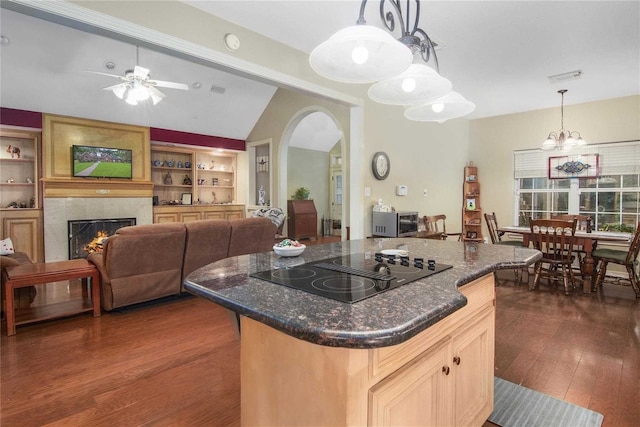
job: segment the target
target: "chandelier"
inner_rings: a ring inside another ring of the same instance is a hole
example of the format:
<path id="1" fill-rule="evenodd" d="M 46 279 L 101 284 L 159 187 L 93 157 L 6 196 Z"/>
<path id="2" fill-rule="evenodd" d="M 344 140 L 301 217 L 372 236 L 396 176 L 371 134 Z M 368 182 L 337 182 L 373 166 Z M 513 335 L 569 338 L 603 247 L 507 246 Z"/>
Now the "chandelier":
<path id="1" fill-rule="evenodd" d="M 476 106 L 457 93 L 452 92 L 452 83 L 439 74 L 439 66 L 434 43 L 424 30 L 419 27 L 420 9 L 420 0 L 413 0 L 415 6 L 413 26 L 410 21 L 412 0 L 407 0 L 403 9 L 400 0 L 380 0 L 379 12 L 381 20 L 388 31 L 366 24 L 364 13 L 367 0 L 362 0 L 359 15 L 355 25 L 340 30 L 312 51 L 309 60 L 312 69 L 321 76 L 336 81 L 346 83 L 374 83 L 368 90 L 369 97 L 376 102 L 392 105 L 405 105 L 405 117 L 412 120 L 441 122 L 470 113 Z M 392 34 L 396 29 L 396 19 L 401 34 L 397 40 Z"/>
<path id="2" fill-rule="evenodd" d="M 566 89 L 562 89 L 557 92 L 561 94 L 561 129 L 557 132 L 551 132 L 543 143 L 541 147 L 542 150 L 552 150 L 556 149 L 564 151 L 569 151 L 576 147 L 581 147 L 586 145 L 586 141 L 582 139 L 579 132 L 575 131 L 571 131 L 564 129 L 564 95 L 567 91 Z"/>

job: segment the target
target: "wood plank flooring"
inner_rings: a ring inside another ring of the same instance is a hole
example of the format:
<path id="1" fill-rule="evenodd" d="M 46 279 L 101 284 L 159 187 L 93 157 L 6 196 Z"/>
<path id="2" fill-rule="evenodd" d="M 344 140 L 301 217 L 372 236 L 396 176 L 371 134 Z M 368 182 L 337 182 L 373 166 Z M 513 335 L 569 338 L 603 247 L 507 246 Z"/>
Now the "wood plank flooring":
<path id="1" fill-rule="evenodd" d="M 0 343 L 0 423 L 3 427 L 28 426 L 239 426 L 240 408 L 239 344 L 224 309 L 202 299 L 188 296 L 103 314 L 99 319 L 87 314 L 18 327 L 16 336 L 7 337 L 4 323 Z M 603 413 L 605 427 L 636 426 L 640 417 L 640 304 L 629 287 L 605 286 L 604 295 L 563 294 L 562 290 L 546 287 L 533 291 L 508 280 L 513 277 L 510 271 L 500 272 L 501 284 L 497 289 L 496 342 L 496 376 Z M 39 292 L 35 305 L 67 298 L 80 298 L 80 284 L 62 282 Z"/>

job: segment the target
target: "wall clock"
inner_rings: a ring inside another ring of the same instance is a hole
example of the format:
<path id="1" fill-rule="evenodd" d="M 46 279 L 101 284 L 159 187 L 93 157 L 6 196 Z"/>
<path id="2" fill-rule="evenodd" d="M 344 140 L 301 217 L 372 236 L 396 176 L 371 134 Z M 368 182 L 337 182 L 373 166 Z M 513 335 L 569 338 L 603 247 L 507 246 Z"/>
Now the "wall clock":
<path id="1" fill-rule="evenodd" d="M 384 152 L 376 152 L 373 157 L 372 162 L 372 171 L 375 178 L 379 180 L 383 180 L 387 178 L 389 174 L 390 170 L 390 161 L 388 155 Z"/>

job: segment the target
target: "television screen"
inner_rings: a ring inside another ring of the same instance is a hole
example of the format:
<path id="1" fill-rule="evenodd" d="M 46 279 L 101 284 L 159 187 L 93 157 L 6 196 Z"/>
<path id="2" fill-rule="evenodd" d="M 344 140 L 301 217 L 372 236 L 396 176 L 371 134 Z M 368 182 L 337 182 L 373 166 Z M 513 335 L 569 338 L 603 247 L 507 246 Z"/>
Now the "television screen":
<path id="1" fill-rule="evenodd" d="M 132 150 L 124 149 L 74 145 L 72 149 L 73 173 L 73 177 L 115 178 L 132 178 Z"/>

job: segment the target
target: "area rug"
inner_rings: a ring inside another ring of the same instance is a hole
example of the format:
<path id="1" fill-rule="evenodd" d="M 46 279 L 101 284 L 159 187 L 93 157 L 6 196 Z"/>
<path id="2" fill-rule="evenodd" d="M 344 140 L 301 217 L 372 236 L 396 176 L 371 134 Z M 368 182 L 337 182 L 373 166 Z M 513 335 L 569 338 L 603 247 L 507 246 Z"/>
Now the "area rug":
<path id="1" fill-rule="evenodd" d="M 550 427 L 601 427 L 604 418 L 602 414 L 584 408 L 549 396 L 499 378 L 494 377 L 494 410 L 487 420 L 502 427 Z"/>

